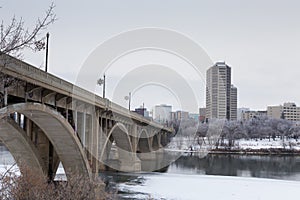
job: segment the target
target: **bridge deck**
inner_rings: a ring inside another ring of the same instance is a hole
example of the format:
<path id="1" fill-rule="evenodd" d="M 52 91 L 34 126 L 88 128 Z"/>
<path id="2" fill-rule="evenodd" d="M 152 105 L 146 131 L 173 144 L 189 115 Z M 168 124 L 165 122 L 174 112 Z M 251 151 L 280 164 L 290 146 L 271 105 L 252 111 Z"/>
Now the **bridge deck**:
<path id="1" fill-rule="evenodd" d="M 104 109 L 112 110 L 115 113 L 120 115 L 124 117 L 130 118 L 137 121 L 166 131 L 170 133 L 173 131 L 169 128 L 165 127 L 162 125 L 155 122 L 149 120 L 135 113 L 129 111 L 125 108 L 117 104 L 110 101 L 109 99 L 103 98 L 91 92 L 53 75 L 22 61 L 6 55 L 1 55 L 0 60 L 0 72 L 30 83 L 61 94 L 68 96 L 86 103 Z"/>

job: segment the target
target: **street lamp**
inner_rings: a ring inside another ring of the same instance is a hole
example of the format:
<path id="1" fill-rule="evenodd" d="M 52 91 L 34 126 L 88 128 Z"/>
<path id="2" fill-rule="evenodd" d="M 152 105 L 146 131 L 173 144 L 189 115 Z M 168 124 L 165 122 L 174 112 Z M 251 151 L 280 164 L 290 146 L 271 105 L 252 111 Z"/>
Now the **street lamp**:
<path id="1" fill-rule="evenodd" d="M 46 59 L 45 63 L 46 61 L 45 66 L 45 71 L 48 72 L 48 52 L 49 38 L 50 35 L 49 32 L 46 34 Z"/>
<path id="2" fill-rule="evenodd" d="M 105 98 L 105 81 L 106 83 L 105 77 L 105 73 L 102 80 L 100 77 L 97 81 L 97 84 L 100 86 L 104 85 L 103 86 L 103 98 Z"/>
<path id="3" fill-rule="evenodd" d="M 129 106 L 128 104 L 129 110 L 130 111 L 131 97 L 131 92 L 129 92 L 129 95 L 124 97 L 126 101 L 129 101 Z"/>

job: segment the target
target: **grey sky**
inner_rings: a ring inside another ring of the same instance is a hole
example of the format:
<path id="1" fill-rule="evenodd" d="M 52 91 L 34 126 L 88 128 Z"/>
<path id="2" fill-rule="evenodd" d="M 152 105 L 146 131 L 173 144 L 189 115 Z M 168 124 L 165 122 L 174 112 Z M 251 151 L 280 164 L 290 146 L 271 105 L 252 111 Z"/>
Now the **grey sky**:
<path id="1" fill-rule="evenodd" d="M 149 1 L 143 0 L 112 0 L 106 1 L 54 1 L 56 5 L 55 11 L 59 20 L 48 29 L 51 34 L 49 72 L 71 81 L 75 81 L 77 73 L 91 52 L 100 44 L 114 35 L 131 29 L 145 27 L 158 27 L 171 29 L 187 35 L 203 47 L 213 61 L 224 60 L 232 67 L 232 81 L 238 89 L 238 95 L 239 107 L 249 107 L 253 109 L 265 109 L 267 105 L 278 104 L 288 101 L 292 101 L 300 105 L 300 96 L 297 91 L 300 85 L 299 73 L 300 69 L 298 60 L 300 52 L 300 27 L 299 23 L 300 15 L 300 2 L 296 0 L 275 1 L 271 0 L 254 0 L 250 1 L 232 0 L 208 0 L 204 1 L 198 0 L 191 1 L 171 0 L 153 0 Z M 0 18 L 7 22 L 14 14 L 18 17 L 22 16 L 29 26 L 33 24 L 36 17 L 41 16 L 51 1 L 34 1 L 0 0 Z M 44 52 L 38 53 L 25 53 L 25 60 L 37 66 L 43 65 Z M 199 90 L 199 95 L 204 96 L 204 90 Z M 142 102 L 136 102 L 133 106 L 138 106 Z M 204 105 L 203 99 L 198 103 Z M 198 85 L 204 85 L 200 81 Z"/>

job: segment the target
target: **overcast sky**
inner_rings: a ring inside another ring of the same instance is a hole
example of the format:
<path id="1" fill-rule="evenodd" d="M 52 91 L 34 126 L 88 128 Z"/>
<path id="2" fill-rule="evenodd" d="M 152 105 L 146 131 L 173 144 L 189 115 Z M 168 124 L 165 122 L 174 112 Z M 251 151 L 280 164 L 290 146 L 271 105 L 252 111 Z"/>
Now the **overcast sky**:
<path id="1" fill-rule="evenodd" d="M 248 107 L 252 109 L 266 109 L 266 105 L 275 105 L 287 102 L 294 102 L 300 106 L 300 96 L 298 92 L 300 84 L 299 74 L 300 70 L 299 58 L 300 54 L 300 2 L 296 0 L 254 0 L 250 1 L 232 0 L 195 0 L 191 1 L 173 0 L 118 0 L 100 1 L 53 1 L 56 5 L 55 12 L 58 18 L 57 22 L 49 27 L 50 37 L 50 49 L 49 72 L 72 82 L 76 82 L 77 74 L 92 52 L 101 44 L 113 36 L 125 31 L 146 27 L 157 27 L 177 31 L 189 37 L 201 46 L 206 52 L 213 62 L 224 60 L 232 67 L 232 82 L 238 89 L 238 107 Z M 9 0 L 0 0 L 0 18 L 6 23 L 14 16 L 23 17 L 29 27 L 33 25 L 35 19 L 43 14 L 52 1 L 45 1 L 29 0 L 25 1 Z M 195 107 L 181 107 L 172 91 L 162 90 L 156 85 L 146 87 L 142 90 L 136 92 L 132 107 L 136 107 L 144 103 L 149 108 L 158 103 L 174 104 L 175 109 L 184 109 L 193 112 L 197 112 Z M 44 66 L 44 52 L 37 53 L 29 52 L 25 54 L 24 60 L 37 66 Z M 107 82 L 108 98 L 113 99 L 114 94 L 108 91 L 117 86 L 114 76 L 119 76 L 112 71 L 118 72 L 118 63 L 111 70 L 111 75 L 107 74 L 108 84 Z M 199 79 L 193 79 L 189 81 L 197 85 L 199 80 L 199 88 L 196 94 L 199 106 L 205 106 L 204 81 Z M 167 55 L 156 56 L 152 51 L 146 55 L 132 55 L 131 62 L 137 58 L 142 58 L 138 65 L 145 65 L 151 63 L 149 56 L 153 54 L 155 58 L 167 59 Z M 128 57 L 118 62 L 125 68 L 130 65 Z M 126 107 L 126 102 L 119 99 L 115 101 Z M 96 88 L 97 92 L 101 93 L 101 88 Z"/>

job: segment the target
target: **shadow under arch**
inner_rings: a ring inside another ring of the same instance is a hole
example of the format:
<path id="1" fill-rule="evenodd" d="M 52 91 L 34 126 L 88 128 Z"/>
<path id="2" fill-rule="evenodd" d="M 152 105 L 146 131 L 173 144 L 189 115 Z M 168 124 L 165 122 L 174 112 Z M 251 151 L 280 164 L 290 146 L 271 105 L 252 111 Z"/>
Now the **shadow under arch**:
<path id="1" fill-rule="evenodd" d="M 134 162 L 139 161 L 137 157 L 136 156 L 135 152 L 133 152 L 133 148 L 127 128 L 121 123 L 117 122 L 111 129 L 108 134 L 103 138 L 106 138 L 100 154 L 100 158 L 99 160 L 104 164 L 109 167 L 119 171 L 136 171 L 133 165 Z M 112 162 L 110 162 L 109 157 L 110 152 L 114 141 L 115 143 L 117 148 L 118 154 L 118 159 L 120 162 L 120 164 Z M 124 163 L 128 164 L 129 165 L 125 167 Z M 131 166 L 129 166 L 130 164 L 131 162 Z"/>
<path id="2" fill-rule="evenodd" d="M 42 177 L 47 175 L 47 169 L 42 159 L 34 145 L 30 139 L 26 135 L 25 131 L 19 127 L 15 121 L 8 117 L 3 117 L 5 118 L 0 119 L 0 139 L 4 144 L 11 154 L 19 167 L 24 165 L 29 168 L 33 170 L 37 175 Z M 20 168 L 21 172 L 22 174 L 22 168 Z"/>
<path id="3" fill-rule="evenodd" d="M 20 103 L 18 104 L 10 105 L 1 109 L 0 110 L 0 119 L 4 118 L 15 112 L 22 114 L 32 121 L 44 132 L 46 136 L 52 144 L 64 168 L 68 180 L 72 175 L 77 174 L 84 175 L 82 176 L 92 178 L 91 174 L 91 170 L 85 153 L 81 143 L 79 139 L 71 126 L 67 121 L 61 114 L 45 105 L 38 103 Z M 37 163 L 35 165 L 40 167 Z M 3 134 L 1 131 L 0 135 Z"/>
<path id="4" fill-rule="evenodd" d="M 159 133 L 155 133 L 153 137 L 152 146 L 152 150 L 155 151 L 159 150 L 160 148 L 159 138 L 157 137 L 159 137 L 158 134 Z"/>
<path id="5" fill-rule="evenodd" d="M 138 135 L 139 137 L 137 145 L 137 149 L 139 151 L 136 153 L 148 153 L 152 151 L 152 147 L 150 143 L 150 138 L 148 133 L 147 130 L 143 129 L 142 129 Z"/>

